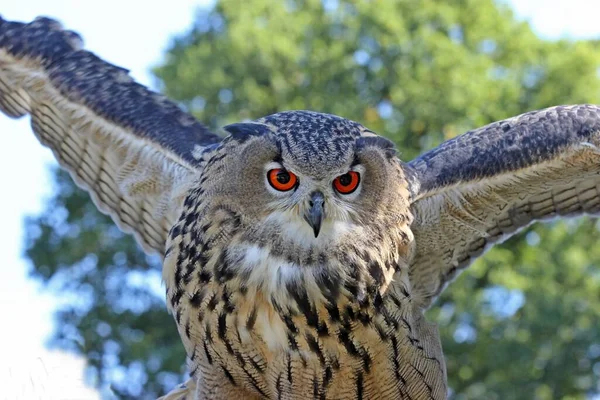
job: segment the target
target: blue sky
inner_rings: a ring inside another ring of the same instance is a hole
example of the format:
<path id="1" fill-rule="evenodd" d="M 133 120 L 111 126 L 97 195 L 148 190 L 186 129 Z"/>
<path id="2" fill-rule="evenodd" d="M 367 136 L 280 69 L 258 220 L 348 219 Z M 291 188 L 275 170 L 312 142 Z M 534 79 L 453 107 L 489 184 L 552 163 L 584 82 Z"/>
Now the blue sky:
<path id="1" fill-rule="evenodd" d="M 15 374 L 15 370 L 39 371 L 41 366 L 60 364 L 62 369 L 69 368 L 68 373 L 61 372 L 61 376 L 75 376 L 64 381 L 52 380 L 81 391 L 77 397 L 83 397 L 81 385 L 76 384 L 77 377 L 81 375 L 82 361 L 56 352 L 50 353 L 44 348 L 45 340 L 52 330 L 52 312 L 62 300 L 41 290 L 38 284 L 27 277 L 29 267 L 22 258 L 23 246 L 23 217 L 40 211 L 52 189 L 48 169 L 55 163 L 49 150 L 41 147 L 31 132 L 27 120 L 14 121 L 0 115 L 0 132 L 10 145 L 0 146 L 0 183 L 4 189 L 0 214 L 0 263 L 2 270 L 0 285 L 0 309 L 4 325 L 0 347 L 0 387 L 8 387 L 2 380 L 12 375 L 13 388 L 21 388 L 14 383 L 26 375 Z M 72 0 L 22 0 L 10 2 L 6 1 L 2 6 L 2 17 L 6 19 L 28 21 L 41 14 L 57 18 L 67 27 L 82 34 L 88 48 L 106 60 L 129 69 L 136 80 L 148 85 L 152 82 L 149 68 L 158 64 L 172 36 L 188 29 L 192 22 L 196 8 L 211 0 L 169 0 L 168 7 L 152 7 L 150 2 L 118 0 L 107 0 L 100 2 L 83 2 Z M 600 38 L 600 26 L 596 18 L 600 13 L 600 2 L 588 0 L 503 0 L 515 10 L 519 18 L 529 21 L 537 33 L 547 38 Z M 91 392 L 85 392 L 85 398 L 91 398 Z"/>

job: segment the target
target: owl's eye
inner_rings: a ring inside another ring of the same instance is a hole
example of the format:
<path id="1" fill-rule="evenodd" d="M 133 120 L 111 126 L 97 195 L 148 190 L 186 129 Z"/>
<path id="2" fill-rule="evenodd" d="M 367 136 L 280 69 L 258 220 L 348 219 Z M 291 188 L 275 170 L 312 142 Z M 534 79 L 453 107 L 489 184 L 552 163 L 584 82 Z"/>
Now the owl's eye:
<path id="1" fill-rule="evenodd" d="M 286 170 L 281 168 L 273 169 L 268 171 L 267 176 L 269 184 L 275 189 L 279 191 L 288 191 L 296 187 L 298 180 L 296 175 Z"/>
<path id="2" fill-rule="evenodd" d="M 355 171 L 350 171 L 345 174 L 341 175 L 334 179 L 333 184 L 334 188 L 341 194 L 349 194 L 353 192 L 358 188 L 360 181 L 360 174 Z"/>

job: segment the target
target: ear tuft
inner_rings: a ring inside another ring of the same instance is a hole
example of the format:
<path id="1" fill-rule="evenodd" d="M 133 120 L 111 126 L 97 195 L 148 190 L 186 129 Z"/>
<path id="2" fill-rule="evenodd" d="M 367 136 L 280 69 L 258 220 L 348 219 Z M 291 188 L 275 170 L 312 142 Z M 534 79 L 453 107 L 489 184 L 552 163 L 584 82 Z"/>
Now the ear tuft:
<path id="1" fill-rule="evenodd" d="M 356 144 L 357 152 L 368 147 L 377 147 L 381 149 L 384 153 L 388 159 L 390 159 L 397 156 L 397 152 L 394 143 L 388 139 L 380 136 L 363 136 L 356 139 Z"/>
<path id="2" fill-rule="evenodd" d="M 262 136 L 266 134 L 271 133 L 270 129 L 265 125 L 257 123 L 248 122 L 246 123 L 237 123 L 228 125 L 222 128 L 229 133 L 232 139 L 242 143 L 254 136 Z"/>

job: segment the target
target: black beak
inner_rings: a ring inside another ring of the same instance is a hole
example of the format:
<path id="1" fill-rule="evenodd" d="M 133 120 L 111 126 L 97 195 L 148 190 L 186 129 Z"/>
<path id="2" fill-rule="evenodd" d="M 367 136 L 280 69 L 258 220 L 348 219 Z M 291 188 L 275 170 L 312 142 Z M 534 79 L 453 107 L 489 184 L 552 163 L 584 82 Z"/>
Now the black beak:
<path id="1" fill-rule="evenodd" d="M 311 194 L 309 205 L 310 209 L 305 213 L 304 218 L 311 227 L 312 227 L 315 238 L 317 237 L 320 231 L 322 221 L 323 217 L 324 205 L 324 196 L 320 191 L 316 191 Z"/>

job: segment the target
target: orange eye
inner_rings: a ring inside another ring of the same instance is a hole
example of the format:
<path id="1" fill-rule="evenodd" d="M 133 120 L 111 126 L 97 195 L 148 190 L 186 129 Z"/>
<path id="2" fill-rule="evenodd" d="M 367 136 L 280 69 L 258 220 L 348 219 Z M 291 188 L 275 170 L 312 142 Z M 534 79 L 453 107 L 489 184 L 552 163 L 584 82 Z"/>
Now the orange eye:
<path id="1" fill-rule="evenodd" d="M 358 172 L 352 171 L 347 172 L 347 173 L 337 177 L 333 182 L 333 186 L 339 193 L 344 194 L 349 194 L 355 191 L 358 187 L 360 180 L 360 176 Z"/>
<path id="2" fill-rule="evenodd" d="M 296 175 L 284 169 L 279 168 L 270 170 L 267 174 L 268 180 L 270 185 L 277 190 L 282 191 L 288 191 L 296 187 L 298 179 Z"/>

